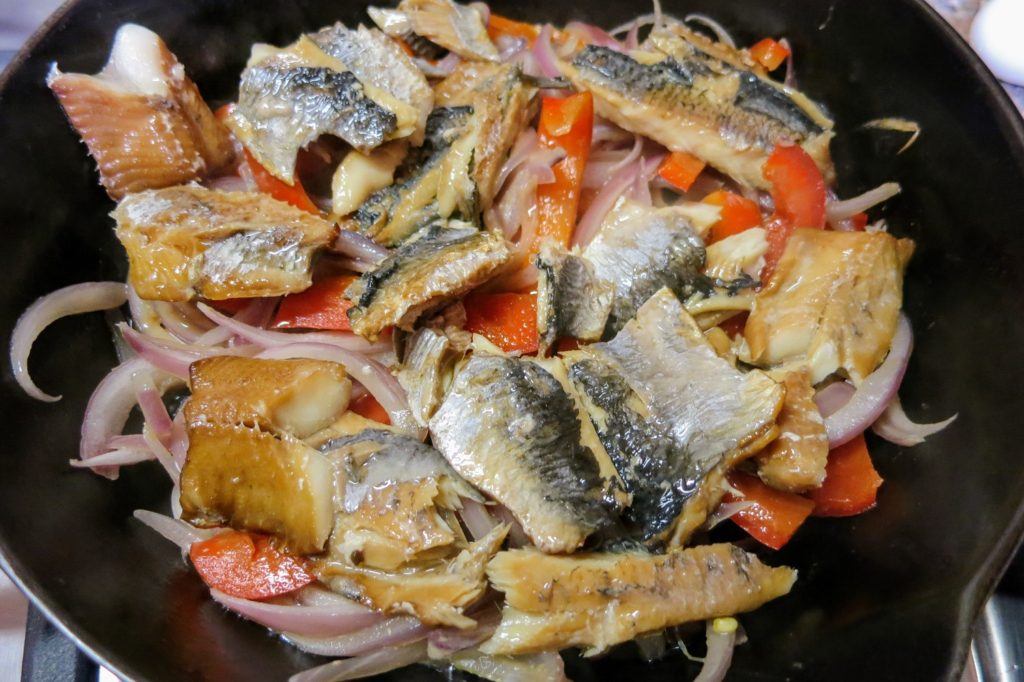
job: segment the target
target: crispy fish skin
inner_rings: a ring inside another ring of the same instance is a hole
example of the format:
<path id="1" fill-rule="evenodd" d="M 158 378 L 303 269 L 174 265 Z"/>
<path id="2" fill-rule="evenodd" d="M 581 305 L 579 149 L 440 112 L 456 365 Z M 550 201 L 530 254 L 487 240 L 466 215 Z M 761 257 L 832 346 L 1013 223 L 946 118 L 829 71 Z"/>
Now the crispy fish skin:
<path id="1" fill-rule="evenodd" d="M 421 314 L 459 296 L 490 278 L 509 258 L 508 248 L 503 236 L 465 225 L 449 227 L 436 223 L 422 229 L 417 236 L 395 249 L 375 270 L 365 273 L 348 288 L 345 296 L 356 303 L 348 312 L 354 332 L 371 340 L 376 338 L 384 328 L 393 325 L 409 331 Z"/>
<path id="2" fill-rule="evenodd" d="M 706 258 L 703 242 L 691 225 L 685 211 L 672 207 L 652 208 L 624 198 L 617 202 L 582 255 L 592 265 L 596 279 L 614 286 L 614 295 L 606 333 L 613 334 L 634 317 L 641 306 L 663 287 L 667 287 L 681 300 L 685 300 L 695 293 L 713 291 L 712 283 L 702 274 Z"/>
<path id="3" fill-rule="evenodd" d="M 584 47 L 562 71 L 577 88 L 593 92 L 596 112 L 630 131 L 650 137 L 673 151 L 690 152 L 745 185 L 770 190 L 760 168 L 778 141 L 789 140 L 801 145 L 812 156 L 828 181 L 834 176 L 828 149 L 832 124 L 809 99 L 776 83 L 735 60 L 731 62 L 711 54 L 724 49 L 679 26 L 654 31 L 641 50 L 628 55 L 595 45 Z"/>
<path id="4" fill-rule="evenodd" d="M 714 544 L 655 555 L 638 552 L 612 553 L 585 553 L 569 556 L 548 556 L 529 548 L 499 552 L 487 567 L 488 578 L 495 588 L 505 593 L 506 602 L 502 620 L 494 636 L 480 647 L 484 653 L 516 655 L 572 646 L 589 647 L 585 655 L 597 654 L 613 645 L 670 626 L 750 611 L 789 592 L 798 574 L 788 567 L 767 567 L 757 557 L 729 544 Z"/>
<path id="5" fill-rule="evenodd" d="M 329 243 L 334 234 L 335 227 L 325 220 L 261 193 L 213 191 L 194 184 L 141 192 L 127 196 L 110 215 L 117 221 L 116 234 L 126 249 L 130 265 L 129 280 L 141 298 L 152 300 L 187 301 L 196 295 L 215 300 L 244 297 L 276 296 L 304 290 L 311 285 L 311 263 L 314 252 Z"/>
<path id="6" fill-rule="evenodd" d="M 783 404 L 784 389 L 762 371 L 740 372 L 718 354 L 670 290 L 664 288 L 642 306 L 635 317 L 611 341 L 592 344 L 567 355 L 570 376 L 588 401 L 588 411 L 606 448 L 634 501 L 626 516 L 636 525 L 639 538 L 651 544 L 682 545 L 701 523 L 720 496 L 719 486 L 726 470 L 765 445 L 778 433 L 774 422 Z"/>
<path id="7" fill-rule="evenodd" d="M 603 482 L 592 452 L 581 443 L 581 424 L 575 403 L 556 379 L 534 362 L 508 357 L 474 354 L 459 371 L 442 405 L 429 422 L 432 443 L 465 479 L 504 505 L 512 512 L 534 544 L 544 552 L 570 552 L 580 547 L 588 535 L 611 522 L 603 499 Z"/>
<path id="8" fill-rule="evenodd" d="M 117 32 L 108 62 L 97 75 L 62 73 L 54 63 L 47 77 L 47 84 L 57 97 L 72 125 L 81 136 L 98 166 L 101 182 L 112 199 L 118 200 L 130 193 L 182 184 L 222 170 L 234 161 L 234 150 L 228 131 L 215 117 L 182 66 L 157 35 L 137 24 L 125 24 Z"/>
<path id="9" fill-rule="evenodd" d="M 756 455 L 758 477 L 770 487 L 788 492 L 801 493 L 820 487 L 825 478 L 829 447 L 824 421 L 813 399 L 814 389 L 810 382 L 810 374 L 807 368 L 787 373 L 783 380 L 786 390 L 785 402 L 779 417 L 779 437 Z"/>
<path id="10" fill-rule="evenodd" d="M 568 253 L 561 245 L 551 240 L 546 240 L 542 244 L 535 259 L 539 274 L 537 286 L 537 317 L 540 340 L 540 355 L 546 355 L 548 350 L 562 337 L 571 337 L 579 340 L 592 341 L 600 339 L 605 329 L 612 308 L 615 291 L 611 282 L 599 280 L 591 263 L 582 257 Z"/>
<path id="11" fill-rule="evenodd" d="M 415 135 L 419 116 L 417 109 L 358 77 L 350 66 L 327 54 L 308 36 L 302 36 L 294 44 L 282 49 L 261 47 L 242 74 L 237 105 L 232 108 L 226 120 L 229 127 L 268 171 L 289 185 L 294 183 L 295 160 L 299 150 L 325 133 L 337 136 L 362 152 L 368 152 L 388 140 Z"/>
<path id="12" fill-rule="evenodd" d="M 889 351 L 902 305 L 903 273 L 915 246 L 910 239 L 898 239 L 884 232 L 844 232 L 804 229 L 797 229 L 790 238 L 771 281 L 756 296 L 744 332 L 750 356 L 743 359 L 759 367 L 801 365 L 811 368 L 811 384 L 817 384 L 836 371 L 842 371 L 857 385 L 879 365 Z"/>
<path id="13" fill-rule="evenodd" d="M 335 591 L 360 601 L 368 606 L 391 614 L 404 613 L 414 615 L 426 624 L 451 626 L 464 629 L 475 626 L 477 622 L 464 614 L 465 609 L 480 599 L 487 589 L 486 569 L 487 563 L 500 547 L 508 531 L 508 525 L 496 526 L 486 537 L 472 543 L 451 560 L 426 567 L 415 567 L 396 572 L 389 572 L 353 566 L 345 562 L 329 560 L 320 562 L 317 575 Z"/>

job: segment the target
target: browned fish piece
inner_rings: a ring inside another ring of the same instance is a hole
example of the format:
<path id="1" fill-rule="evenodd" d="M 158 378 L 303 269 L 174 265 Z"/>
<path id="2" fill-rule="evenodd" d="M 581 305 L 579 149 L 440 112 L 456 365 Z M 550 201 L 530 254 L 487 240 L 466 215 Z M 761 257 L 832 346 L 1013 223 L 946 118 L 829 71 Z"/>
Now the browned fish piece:
<path id="1" fill-rule="evenodd" d="M 788 373 L 785 377 L 786 398 L 778 420 L 779 436 L 757 455 L 758 476 L 768 485 L 778 490 L 799 493 L 820 487 L 824 479 L 829 450 L 829 444 L 823 418 L 813 400 L 814 389 L 809 380 L 809 371 L 803 370 Z"/>
<path id="2" fill-rule="evenodd" d="M 117 221 L 116 234 L 126 249 L 130 264 L 129 281 L 143 300 L 186 301 L 197 295 L 214 300 L 245 297 L 277 296 L 306 289 L 311 285 L 311 263 L 314 252 L 329 243 L 336 228 L 325 220 L 261 193 L 213 191 L 194 184 L 136 193 L 126 197 L 111 215 Z"/>
<path id="3" fill-rule="evenodd" d="M 270 360 L 228 356 L 220 356 L 197 361 L 190 368 L 191 395 L 186 412 L 192 418 L 213 422 L 253 426 L 265 431 L 282 431 L 302 439 L 330 425 L 347 409 L 352 386 L 343 366 L 332 362 L 303 359 Z"/>
<path id="4" fill-rule="evenodd" d="M 407 38 L 410 33 L 428 40 L 435 45 L 445 48 L 466 59 L 496 62 L 500 58 L 497 49 L 490 39 L 482 16 L 477 8 L 447 0 L 403 0 L 395 10 L 370 7 L 368 11 L 372 19 L 382 30 L 396 38 Z"/>
<path id="5" fill-rule="evenodd" d="M 356 304 L 348 312 L 354 332 L 373 341 L 388 325 L 410 330 L 421 315 L 461 295 L 489 279 L 509 258 L 508 246 L 500 234 L 480 230 L 466 223 L 449 224 L 438 222 L 426 227 L 396 249 L 372 271 L 364 274 L 346 290 L 346 296 Z"/>
<path id="6" fill-rule="evenodd" d="M 486 569 L 488 560 L 498 551 L 508 530 L 507 524 L 495 528 L 486 536 L 470 545 L 451 560 L 424 567 L 412 567 L 396 572 L 388 572 L 360 567 L 339 561 L 324 561 L 319 568 L 319 575 L 333 590 L 387 613 L 405 613 L 414 615 L 427 624 L 467 628 L 476 625 L 475 621 L 464 614 L 465 609 L 480 599 L 487 588 Z"/>
<path id="7" fill-rule="evenodd" d="M 188 457 L 181 475 L 181 493 L 182 519 L 204 527 L 227 525 L 236 528 L 275 534 L 293 551 L 304 554 L 321 552 L 332 530 L 332 469 L 325 456 L 286 433 L 278 435 L 241 424 L 207 422 L 198 415 L 187 412 L 189 444 Z"/>
<path id="8" fill-rule="evenodd" d="M 808 366 L 811 384 L 816 384 L 840 370 L 857 385 L 880 364 L 889 350 L 902 304 L 903 272 L 915 246 L 910 239 L 898 239 L 884 232 L 845 232 L 805 229 L 797 229 L 792 235 L 769 283 L 756 297 L 744 333 L 750 357 L 741 358 L 761 367 L 788 366 Z"/>
<path id="9" fill-rule="evenodd" d="M 119 199 L 130 193 L 185 183 L 219 171 L 234 162 L 234 151 L 227 129 L 218 122 L 180 63 L 156 34 L 136 24 L 125 24 L 118 31 L 107 63 L 97 75 L 62 73 L 54 63 L 47 78 L 47 84 L 58 98 L 71 123 L 86 144 L 98 167 L 101 182 L 112 198 Z"/>
<path id="10" fill-rule="evenodd" d="M 481 651 L 493 654 L 520 654 L 576 646 L 588 647 L 587 655 L 598 653 L 613 645 L 670 626 L 750 611 L 789 592 L 796 578 L 796 571 L 786 567 L 767 567 L 755 557 L 730 544 L 714 544 L 655 555 L 639 552 L 611 553 L 584 553 L 567 556 L 548 556 L 530 548 L 500 552 L 487 566 L 487 575 L 494 587 L 506 594 L 502 621 L 493 637 L 481 646 Z"/>
<path id="11" fill-rule="evenodd" d="M 464 62 L 458 66 L 452 74 L 435 87 L 435 101 L 438 106 L 454 107 L 471 106 L 474 113 L 472 120 L 474 145 L 472 149 L 473 169 L 472 173 L 479 195 L 480 210 L 484 211 L 490 207 L 498 190 L 497 182 L 500 172 L 516 140 L 532 119 L 535 112 L 531 105 L 537 89 L 524 83 L 519 67 L 512 64 L 495 64 L 480 62 Z"/>

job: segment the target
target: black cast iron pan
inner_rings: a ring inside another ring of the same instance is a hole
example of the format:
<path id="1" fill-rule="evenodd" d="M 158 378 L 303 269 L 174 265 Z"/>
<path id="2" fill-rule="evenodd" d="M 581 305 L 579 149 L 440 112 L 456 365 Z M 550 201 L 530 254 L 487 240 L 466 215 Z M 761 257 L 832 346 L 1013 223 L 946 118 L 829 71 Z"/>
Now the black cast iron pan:
<path id="1" fill-rule="evenodd" d="M 973 621 L 1024 532 L 1024 467 L 1020 466 L 1024 370 L 1018 354 L 1024 334 L 1024 124 L 996 82 L 950 28 L 920 0 L 776 0 L 694 0 L 664 2 L 675 16 L 701 11 L 721 21 L 745 45 L 765 35 L 789 37 L 795 49 L 800 86 L 833 111 L 839 133 L 833 147 L 843 196 L 895 179 L 905 191 L 880 211 L 895 232 L 919 243 L 907 277 L 906 304 L 918 341 L 901 396 L 912 417 L 932 421 L 960 412 L 953 427 L 910 450 L 871 440 L 877 466 L 885 479 L 877 509 L 851 520 L 812 520 L 782 552 L 765 558 L 795 566 L 802 574 L 792 594 L 742 619 L 751 641 L 737 650 L 732 677 L 738 680 L 924 680 L 956 678 L 965 660 Z M 4 425 L 0 456 L 0 562 L 40 607 L 96 658 L 124 677 L 142 680 L 280 680 L 321 660 L 298 653 L 262 629 L 221 611 L 173 547 L 130 517 L 136 507 L 167 511 L 168 483 L 156 465 L 130 468 L 114 483 L 72 468 L 82 412 L 91 390 L 115 362 L 107 325 L 100 314 L 62 320 L 42 336 L 33 353 L 32 374 L 44 389 L 65 394 L 58 405 L 36 403 L 19 392 L 7 368 L 0 394 Z M 43 82 L 49 64 L 56 59 L 64 71 L 94 72 L 104 63 L 114 31 L 125 20 L 141 23 L 161 34 L 213 103 L 230 99 L 253 41 L 286 44 L 299 33 L 334 21 L 365 22 L 362 3 L 306 0 L 283 3 L 199 0 L 82 0 L 63 7 L 8 70 L 0 94 L 0 273 L 0 330 L 7 339 L 19 313 L 38 296 L 77 281 L 124 278 L 126 263 L 106 215 L 113 207 L 97 183 L 94 168 Z M 649 9 L 634 3 L 581 0 L 572 3 L 496 0 L 494 10 L 514 17 L 615 25 Z M 572 658 L 569 671 L 577 681 L 631 677 L 674 681 L 694 672 L 680 657 L 647 666 L 623 651 L 588 664 Z M 915 146 L 897 156 L 903 138 L 859 127 L 885 115 L 916 120 L 924 130 Z M 439 676 L 421 667 L 392 675 L 392 679 L 431 679 Z"/>

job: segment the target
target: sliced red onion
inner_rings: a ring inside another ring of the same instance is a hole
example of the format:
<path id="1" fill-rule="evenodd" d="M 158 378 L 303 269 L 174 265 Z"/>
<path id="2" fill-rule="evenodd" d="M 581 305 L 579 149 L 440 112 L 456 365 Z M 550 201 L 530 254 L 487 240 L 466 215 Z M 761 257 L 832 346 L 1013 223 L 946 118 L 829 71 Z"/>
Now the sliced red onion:
<path id="1" fill-rule="evenodd" d="M 109 450 L 88 460 L 70 460 L 70 466 L 78 468 L 117 467 L 131 465 L 156 458 L 154 454 L 148 447 L 137 448 L 133 447 L 120 447 Z"/>
<path id="2" fill-rule="evenodd" d="M 213 599 L 229 609 L 268 628 L 314 637 L 333 637 L 352 633 L 383 621 L 386 617 L 351 600 L 347 600 L 323 606 L 308 606 L 295 604 L 283 605 L 238 598 L 211 588 L 210 592 Z"/>
<path id="3" fill-rule="evenodd" d="M 375 264 L 387 257 L 388 250 L 365 235 L 351 230 L 340 230 L 338 236 L 333 245 L 333 250 L 338 253 L 352 258 Z"/>
<path id="4" fill-rule="evenodd" d="M 541 179 L 541 173 L 528 167 L 521 167 L 515 171 L 498 201 L 494 206 L 492 213 L 507 240 L 522 242 L 526 225 L 529 221 L 530 213 L 535 213 L 536 195 L 536 189 Z M 517 241 L 516 234 L 521 234 Z M 547 171 L 551 173 L 550 167 Z"/>
<path id="5" fill-rule="evenodd" d="M 274 347 L 261 352 L 258 357 L 269 359 L 307 358 L 335 362 L 343 365 L 350 376 L 364 386 L 388 413 L 394 426 L 407 432 L 422 435 L 422 428 L 413 419 L 404 390 L 397 380 L 383 364 L 359 353 L 336 346 L 303 341 Z"/>
<path id="6" fill-rule="evenodd" d="M 883 184 L 855 197 L 839 201 L 829 201 L 826 207 L 827 221 L 831 224 L 850 218 L 856 214 L 861 213 L 899 194 L 902 188 L 895 182 L 889 182 Z"/>
<path id="7" fill-rule="evenodd" d="M 359 259 L 355 259 L 346 257 L 342 257 L 335 260 L 338 266 L 344 269 L 361 274 L 373 271 L 378 267 L 378 263 L 372 263 Z"/>
<path id="8" fill-rule="evenodd" d="M 631 27 L 629 28 L 626 36 L 623 42 L 624 49 L 628 52 L 638 49 L 639 44 L 639 31 L 641 26 L 638 20 L 634 20 Z"/>
<path id="9" fill-rule="evenodd" d="M 114 368 L 96 387 L 87 405 L 82 424 L 79 459 L 85 461 L 103 452 L 104 447 L 112 437 L 121 433 L 136 402 L 133 389 L 133 377 L 135 373 L 152 371 L 148 363 L 142 358 L 133 358 Z M 117 477 L 117 469 L 103 470 L 96 469 L 97 473 L 113 479 Z"/>
<path id="10" fill-rule="evenodd" d="M 158 316 L 162 327 L 176 339 L 184 343 L 193 343 L 213 328 L 212 323 L 195 309 L 194 305 L 156 301 L 150 304 Z"/>
<path id="11" fill-rule="evenodd" d="M 740 512 L 755 505 L 756 502 L 749 500 L 738 500 L 738 501 L 720 504 L 708 518 L 705 524 L 707 529 L 711 529 Z"/>
<path id="12" fill-rule="evenodd" d="M 413 58 L 414 62 L 424 75 L 435 78 L 443 78 L 452 74 L 461 61 L 460 57 L 456 53 L 451 52 L 439 61 L 433 62 L 417 57 Z"/>
<path id="13" fill-rule="evenodd" d="M 351 351 L 372 352 L 389 349 L 389 342 L 383 341 L 371 343 L 360 337 L 348 332 L 306 332 L 299 335 L 283 332 L 270 331 L 250 325 L 222 314 L 206 304 L 201 303 L 197 305 L 201 312 L 213 321 L 240 337 L 266 348 L 295 343 L 299 338 L 304 343 L 311 343 L 329 345 Z"/>
<path id="14" fill-rule="evenodd" d="M 185 380 L 189 377 L 189 366 L 194 362 L 205 358 L 222 355 L 243 356 L 251 356 L 257 353 L 261 347 L 250 344 L 227 347 L 188 346 L 172 342 L 157 340 L 139 332 L 125 325 L 118 325 L 118 329 L 128 344 L 138 355 L 156 368 Z"/>
<path id="15" fill-rule="evenodd" d="M 425 640 L 400 646 L 391 647 L 363 656 L 336 661 L 296 674 L 289 678 L 289 682 L 342 682 L 346 680 L 360 679 L 377 675 L 425 660 L 427 656 L 427 646 Z"/>
<path id="16" fill-rule="evenodd" d="M 227 192 L 240 192 L 249 191 L 250 185 L 244 178 L 239 175 L 228 175 L 219 177 L 208 179 L 202 183 L 208 188 L 216 191 Z"/>
<path id="17" fill-rule="evenodd" d="M 493 517 L 485 504 L 469 498 L 461 498 L 463 506 L 458 515 L 467 529 L 472 540 L 478 540 L 486 536 L 499 522 Z"/>
<path id="18" fill-rule="evenodd" d="M 724 680 L 731 664 L 736 638 L 736 632 L 722 633 L 716 632 L 713 626 L 713 621 L 709 620 L 706 626 L 707 652 L 700 672 L 693 682 L 720 682 Z"/>
<path id="19" fill-rule="evenodd" d="M 561 71 L 558 65 L 558 59 L 553 49 L 551 41 L 553 34 L 553 27 L 549 24 L 544 24 L 533 46 L 531 51 L 536 61 L 536 65 L 539 71 L 539 75 L 549 78 L 554 78 L 561 75 Z"/>
<path id="20" fill-rule="evenodd" d="M 171 441 L 168 447 L 179 469 L 183 468 L 187 458 L 187 454 L 189 443 L 187 431 L 184 418 L 184 410 L 179 410 L 172 422 Z"/>
<path id="21" fill-rule="evenodd" d="M 393 616 L 356 631 L 332 637 L 310 637 L 286 631 L 283 636 L 298 648 L 308 653 L 327 656 L 356 656 L 375 651 L 384 647 L 392 647 L 426 639 L 431 629 L 412 616 Z"/>
<path id="22" fill-rule="evenodd" d="M 471 615 L 478 622 L 475 626 L 465 629 L 450 627 L 443 627 L 432 630 L 428 636 L 428 644 L 432 658 L 445 658 L 454 653 L 475 647 L 492 636 L 501 620 L 501 612 L 497 605 L 491 605 L 481 612 Z"/>
<path id="23" fill-rule="evenodd" d="M 180 484 L 181 468 L 169 450 L 154 436 L 150 430 L 144 429 L 143 434 L 148 446 L 171 480 L 176 490 Z M 180 517 L 180 510 L 174 510 L 176 518 Z"/>
<path id="24" fill-rule="evenodd" d="M 847 382 L 843 381 L 837 381 L 816 392 L 813 398 L 817 406 L 822 417 L 829 417 L 849 402 L 850 399 L 857 389 Z"/>
<path id="25" fill-rule="evenodd" d="M 608 179 L 622 168 L 634 162 L 640 158 L 643 146 L 643 138 L 639 136 L 634 136 L 634 145 L 622 158 L 605 160 L 594 160 L 593 156 L 585 166 L 582 184 L 585 188 L 594 189 L 602 187 Z"/>
<path id="26" fill-rule="evenodd" d="M 144 333 L 151 337 L 170 340 L 175 338 L 163 327 L 161 318 L 155 307 L 153 302 L 142 300 L 132 286 L 127 285 L 127 299 L 134 324 Z"/>
<path id="27" fill-rule="evenodd" d="M 472 2 L 467 6 L 477 11 L 480 16 L 482 22 L 485 26 L 487 24 L 491 15 L 491 11 L 488 5 L 483 2 Z"/>
<path id="28" fill-rule="evenodd" d="M 140 509 L 133 512 L 133 516 L 147 526 L 154 530 L 166 539 L 174 543 L 183 551 L 187 552 L 192 543 L 212 538 L 228 530 L 224 528 L 208 529 L 199 529 L 186 522 L 169 517 L 165 515 L 147 510 Z"/>
<path id="29" fill-rule="evenodd" d="M 591 202 L 583 216 L 579 220 L 573 235 L 573 246 L 585 247 L 597 233 L 604 219 L 621 195 L 632 186 L 641 170 L 640 163 L 636 162 L 620 168 L 605 184 Z"/>
<path id="30" fill-rule="evenodd" d="M 515 547 L 527 546 L 531 544 L 530 538 L 524 531 L 522 526 L 516 517 L 508 508 L 503 505 L 498 504 L 493 509 L 492 514 L 502 522 L 507 523 L 510 527 L 508 535 L 510 546 Z"/>
<path id="31" fill-rule="evenodd" d="M 783 37 L 778 41 L 787 51 L 785 72 L 783 84 L 786 88 L 797 89 L 797 82 L 795 70 L 795 62 L 792 47 L 788 39 Z"/>
<path id="32" fill-rule="evenodd" d="M 609 48 L 619 52 L 625 51 L 622 44 L 607 32 L 596 26 L 578 21 L 571 21 L 564 27 L 563 32 L 580 38 L 586 43 Z"/>
<path id="33" fill-rule="evenodd" d="M 635 135 L 608 121 L 599 117 L 595 117 L 595 119 L 592 136 L 592 148 L 602 143 L 608 142 L 621 143 L 625 143 L 632 139 L 635 139 Z"/>
<path id="34" fill-rule="evenodd" d="M 906 317 L 901 313 L 898 320 L 897 327 L 890 350 L 884 362 L 862 382 L 848 402 L 834 413 L 824 418 L 831 449 L 849 441 L 867 429 L 883 412 L 895 396 L 906 370 L 913 344 L 913 336 L 910 324 Z"/>
<path id="35" fill-rule="evenodd" d="M 139 373 L 133 377 L 137 403 L 144 417 L 145 425 L 165 447 L 171 442 L 173 427 L 171 418 L 163 401 L 161 392 L 157 390 L 152 378 L 151 374 Z"/>
<path id="36" fill-rule="evenodd" d="M 498 36 L 494 42 L 499 52 L 499 61 L 503 63 L 508 63 L 517 60 L 529 46 L 528 41 L 525 39 L 503 34 Z"/>
<path id="37" fill-rule="evenodd" d="M 730 47 L 735 48 L 736 44 L 734 40 L 727 30 L 718 22 L 703 14 L 694 13 L 684 17 L 684 22 L 691 23 L 696 23 L 710 29 L 715 35 L 718 41 Z"/>
<path id="38" fill-rule="evenodd" d="M 117 282 L 88 282 L 62 288 L 38 299 L 23 312 L 15 326 L 10 345 L 10 360 L 14 376 L 18 384 L 28 395 L 41 401 L 54 402 L 60 400 L 60 396 L 49 395 L 38 388 L 31 379 L 28 368 L 28 361 L 32 346 L 43 330 L 58 319 L 71 315 L 105 310 L 119 307 L 127 301 L 127 285 Z"/>
<path id="39" fill-rule="evenodd" d="M 929 436 L 939 432 L 948 426 L 958 417 L 957 413 L 945 420 L 933 423 L 916 423 L 910 420 L 905 413 L 897 394 L 892 400 L 882 414 L 872 425 L 872 430 L 881 437 L 895 444 L 908 447 L 922 443 Z"/>

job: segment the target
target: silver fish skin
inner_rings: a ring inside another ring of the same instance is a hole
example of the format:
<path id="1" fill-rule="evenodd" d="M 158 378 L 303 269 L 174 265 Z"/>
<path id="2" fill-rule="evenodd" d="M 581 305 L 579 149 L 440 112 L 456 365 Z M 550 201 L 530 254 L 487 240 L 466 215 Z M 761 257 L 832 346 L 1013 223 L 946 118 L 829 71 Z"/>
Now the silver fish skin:
<path id="1" fill-rule="evenodd" d="M 506 242 L 500 234 L 479 230 L 474 225 L 458 221 L 437 221 L 426 226 L 396 249 L 373 270 L 364 274 L 347 289 L 345 296 L 356 304 L 347 312 L 354 332 L 369 339 L 376 339 L 385 327 L 393 325 L 410 332 L 420 316 L 460 296 L 490 278 L 506 263 L 510 256 Z"/>
<path id="2" fill-rule="evenodd" d="M 590 262 L 580 256 L 568 253 L 562 245 L 547 239 L 541 246 L 535 261 L 538 269 L 537 298 L 538 329 L 540 337 L 540 354 L 544 355 L 561 337 L 572 337 L 580 340 L 591 341 L 600 339 L 606 327 L 614 299 L 614 287 L 611 282 L 598 279 Z"/>
<path id="3" fill-rule="evenodd" d="M 425 426 L 440 404 L 453 376 L 455 364 L 463 358 L 466 348 L 454 342 L 446 333 L 430 327 L 423 327 L 414 332 L 406 342 L 403 361 L 397 375 L 398 381 L 406 391 L 410 409 L 414 418 L 421 426 Z"/>
<path id="4" fill-rule="evenodd" d="M 620 199 L 606 218 L 597 235 L 581 254 L 592 265 L 596 279 L 614 286 L 614 299 L 609 317 L 607 333 L 614 334 L 620 330 L 646 301 L 663 287 L 668 287 L 681 301 L 698 292 L 711 293 L 714 284 L 702 274 L 706 258 L 703 242 L 683 213 L 672 207 L 654 208 L 626 199 Z"/>
<path id="5" fill-rule="evenodd" d="M 771 189 L 760 168 L 777 143 L 789 142 L 801 145 L 813 158 L 829 182 L 835 177 L 828 149 L 832 134 L 832 121 L 806 96 L 771 80 L 745 55 L 697 34 L 679 25 L 656 29 L 640 48 L 628 55 L 603 47 L 590 45 L 582 49 L 563 70 L 576 87 L 593 92 L 596 112 L 630 131 L 650 137 L 673 151 L 690 152 L 746 186 Z"/>
<path id="6" fill-rule="evenodd" d="M 394 11 L 370 6 L 368 12 L 376 24 L 389 35 L 406 39 L 411 35 L 430 41 L 435 45 L 445 48 L 466 59 L 496 62 L 500 59 L 498 50 L 490 39 L 483 18 L 478 10 L 474 7 L 457 3 L 452 0 L 403 0 Z"/>
<path id="7" fill-rule="evenodd" d="M 726 471 L 776 436 L 775 420 L 782 406 L 784 389 L 760 370 L 742 373 L 718 355 L 672 292 L 664 288 L 642 306 L 635 317 L 611 341 L 592 344 L 566 355 L 570 375 L 582 396 L 599 435 L 634 501 L 626 517 L 636 526 L 638 538 L 653 544 L 682 545 L 720 496 L 719 486 Z"/>
<path id="8" fill-rule="evenodd" d="M 474 354 L 459 371 L 444 401 L 429 423 L 432 443 L 466 480 L 504 505 L 513 513 L 531 540 L 542 551 L 552 553 L 571 552 L 581 546 L 588 536 L 612 522 L 602 497 L 604 484 L 592 452 L 581 444 L 581 418 L 571 397 L 566 394 L 559 382 L 536 363 L 519 358 Z"/>

